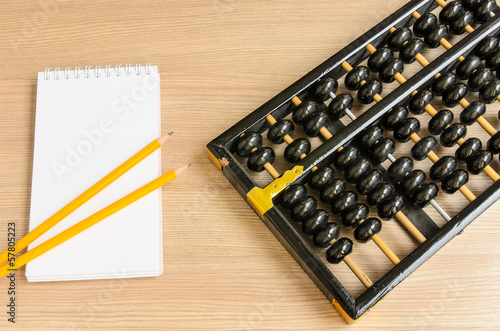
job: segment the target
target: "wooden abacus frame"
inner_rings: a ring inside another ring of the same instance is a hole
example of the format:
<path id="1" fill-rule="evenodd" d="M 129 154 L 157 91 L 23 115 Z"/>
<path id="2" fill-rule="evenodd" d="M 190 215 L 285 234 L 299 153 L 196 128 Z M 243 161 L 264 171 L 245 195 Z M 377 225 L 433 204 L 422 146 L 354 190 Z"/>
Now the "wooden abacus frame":
<path id="1" fill-rule="evenodd" d="M 494 183 L 443 226 L 439 228 L 425 212 L 409 205 L 403 211 L 410 216 L 412 222 L 427 239 L 357 298 L 353 298 L 273 203 L 285 187 L 295 183 L 304 183 L 313 168 L 331 164 L 333 153 L 340 147 L 349 144 L 350 140 L 364 129 L 379 122 L 383 115 L 393 107 L 407 102 L 413 91 L 429 87 L 434 76 L 440 72 L 454 69 L 458 64 L 458 56 L 466 56 L 486 36 L 497 35 L 500 30 L 500 19 L 497 14 L 479 27 L 361 115 L 353 122 L 345 126 L 339 121 L 334 121 L 333 125 L 337 133 L 264 188 L 260 188 L 252 178 L 233 156 L 239 137 L 246 132 L 265 132 L 270 126 L 265 117 L 271 114 L 274 118 L 283 118 L 293 110 L 292 98 L 298 97 L 302 100 L 306 99 L 309 87 L 323 77 L 340 78 L 346 74 L 341 64 L 346 61 L 352 66 L 356 66 L 371 55 L 365 48 L 369 43 L 377 49 L 385 44 L 391 28 L 410 27 L 415 21 L 411 14 L 416 11 L 421 14 L 432 11 L 437 5 L 434 0 L 412 0 L 344 48 L 311 71 L 247 116 L 207 145 L 209 155 L 212 161 L 242 196 L 248 202 L 278 239 L 337 309 L 348 323 L 352 323 L 379 301 L 392 289 L 460 232 L 500 197 L 500 180 Z"/>

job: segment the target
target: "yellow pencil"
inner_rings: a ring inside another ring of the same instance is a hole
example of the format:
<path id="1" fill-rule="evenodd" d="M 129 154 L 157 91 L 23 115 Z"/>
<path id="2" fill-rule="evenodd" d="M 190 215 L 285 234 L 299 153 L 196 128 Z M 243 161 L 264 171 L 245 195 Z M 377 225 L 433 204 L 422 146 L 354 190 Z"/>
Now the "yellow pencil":
<path id="1" fill-rule="evenodd" d="M 173 180 L 191 165 L 189 164 L 170 171 L 129 194 L 69 228 L 16 258 L 10 262 L 0 267 L 0 278 L 19 268 L 62 243 L 80 233 L 118 211 Z"/>
<path id="2" fill-rule="evenodd" d="M 173 132 L 172 132 L 153 141 L 111 172 L 99 181 L 38 226 L 0 255 L 0 265 L 2 265 L 39 237 L 90 199 L 100 192 L 125 173 L 159 148 L 164 144 Z"/>

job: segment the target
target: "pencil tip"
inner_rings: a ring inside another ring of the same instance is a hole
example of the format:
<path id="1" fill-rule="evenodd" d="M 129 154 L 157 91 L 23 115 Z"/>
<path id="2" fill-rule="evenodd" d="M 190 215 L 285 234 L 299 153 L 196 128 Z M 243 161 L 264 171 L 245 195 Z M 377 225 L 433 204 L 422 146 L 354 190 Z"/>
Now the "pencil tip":
<path id="1" fill-rule="evenodd" d="M 191 166 L 191 163 L 188 164 L 174 170 L 177 176 L 178 176 L 188 168 Z"/>
<path id="2" fill-rule="evenodd" d="M 159 145 L 163 145 L 173 133 L 173 131 L 169 133 L 158 138 L 157 137 L 157 141 L 161 144 Z"/>
<path id="3" fill-rule="evenodd" d="M 167 134 L 170 136 L 175 132 L 173 131 L 172 131 Z"/>

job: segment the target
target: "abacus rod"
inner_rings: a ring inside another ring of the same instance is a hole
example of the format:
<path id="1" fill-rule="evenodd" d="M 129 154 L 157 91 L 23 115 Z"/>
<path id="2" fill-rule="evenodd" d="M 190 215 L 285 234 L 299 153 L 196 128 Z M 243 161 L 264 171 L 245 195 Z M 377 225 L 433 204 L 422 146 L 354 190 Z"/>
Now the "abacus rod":
<path id="1" fill-rule="evenodd" d="M 430 201 L 430 203 L 441 216 L 448 222 L 452 219 L 451 218 L 442 208 L 435 200 L 436 199 L 434 199 Z"/>
<path id="2" fill-rule="evenodd" d="M 395 264 L 399 263 L 400 260 L 384 241 L 376 233 L 372 238 L 376 244 L 389 259 Z M 266 118 L 269 124 L 273 125 L 277 122 L 275 118 L 270 114 Z M 283 140 L 288 144 L 293 143 L 293 138 L 288 135 L 284 135 L 289 138 Z M 297 103 L 296 106 L 300 105 L 301 101 L 299 97 L 294 97 L 294 104 Z M 267 163 L 264 167 L 265 167 L 268 172 L 275 170 L 269 163 L 271 170 L 266 167 Z M 316 166 L 310 171 L 314 172 L 317 168 Z M 301 157 L 302 158 L 306 156 L 304 153 Z M 361 224 L 364 220 L 361 220 L 360 223 Z"/>
<path id="3" fill-rule="evenodd" d="M 439 205 L 434 199 L 431 202 L 431 204 L 446 221 L 449 221 L 451 218 Z M 377 50 L 370 44 L 369 43 L 366 47 L 369 52 L 372 53 Z M 395 162 L 395 158 L 390 154 L 389 154 L 388 154 L 388 158 L 391 162 Z M 344 70 L 345 68 L 348 72 L 352 70 L 352 66 L 347 67 L 348 63 L 346 66 L 345 64 Z M 351 116 L 349 116 L 353 122 L 356 118 L 356 116 L 349 111 L 351 114 Z M 347 69 L 351 68 L 348 71 Z M 370 51 L 373 50 L 373 52 Z M 360 83 L 363 84 L 363 82 Z M 374 99 L 375 101 L 375 96 Z M 389 156 L 389 155 L 390 155 L 390 159 Z"/>
<path id="4" fill-rule="evenodd" d="M 364 285 L 367 289 L 368 288 L 373 285 L 373 283 L 370 279 L 362 270 L 352 258 L 350 255 L 346 255 L 343 260 L 351 270 L 358 278 Z"/>

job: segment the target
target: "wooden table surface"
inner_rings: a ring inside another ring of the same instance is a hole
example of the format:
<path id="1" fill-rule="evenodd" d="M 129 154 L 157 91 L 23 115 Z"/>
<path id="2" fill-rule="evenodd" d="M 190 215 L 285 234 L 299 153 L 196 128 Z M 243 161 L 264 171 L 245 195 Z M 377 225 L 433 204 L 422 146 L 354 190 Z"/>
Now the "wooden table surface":
<path id="1" fill-rule="evenodd" d="M 205 144 L 404 4 L 400 0 L 352 1 L 252 1 L 220 0 L 198 1 L 113 1 L 19 0 L 2 2 L 0 17 L 0 247 L 7 248 L 7 223 L 16 222 L 18 237 L 24 235 L 28 229 L 37 74 L 45 68 L 145 63 L 150 62 L 158 66 L 161 74 L 162 132 L 174 130 L 175 134 L 163 151 L 163 170 L 191 161 L 194 166 L 182 178 L 164 189 L 163 202 L 164 275 L 154 278 L 38 283 L 27 283 L 23 267 L 17 274 L 16 294 L 17 312 L 15 326 L 7 321 L 8 279 L 0 281 L 0 329 L 121 329 L 125 328 L 212 329 L 322 329 L 345 328 L 441 329 L 500 328 L 500 264 L 497 257 L 500 253 L 498 216 L 500 204 L 495 205 L 395 289 L 381 302 L 350 328 L 317 288 L 261 221 L 208 159 Z M 494 111 L 488 118 L 496 128 L 500 126 Z M 373 274 L 378 265 L 370 265 L 366 271 Z M 493 167 L 498 171 L 500 167 L 496 156 Z M 396 244 L 399 238 L 390 238 Z"/>

